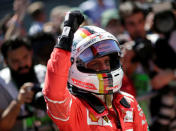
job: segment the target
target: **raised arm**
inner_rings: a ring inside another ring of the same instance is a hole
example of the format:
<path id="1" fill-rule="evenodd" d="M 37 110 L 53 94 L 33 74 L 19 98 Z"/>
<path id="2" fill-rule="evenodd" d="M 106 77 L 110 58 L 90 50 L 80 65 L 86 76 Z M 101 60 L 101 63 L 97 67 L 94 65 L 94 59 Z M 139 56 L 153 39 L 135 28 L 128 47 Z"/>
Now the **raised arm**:
<path id="1" fill-rule="evenodd" d="M 75 31 L 79 28 L 79 25 L 83 22 L 84 18 L 80 12 L 78 11 L 74 11 L 72 12 L 68 12 L 66 16 L 65 17 L 64 26 L 62 34 L 51 55 L 51 57 L 49 61 L 48 61 L 46 77 L 45 82 L 45 86 L 43 91 L 47 105 L 48 113 L 51 117 L 53 119 L 56 121 L 59 120 L 63 121 L 67 121 L 69 118 L 69 112 L 71 107 L 72 99 L 71 95 L 68 90 L 67 87 L 67 82 L 69 70 L 71 64 L 70 60 L 71 48 Z"/>

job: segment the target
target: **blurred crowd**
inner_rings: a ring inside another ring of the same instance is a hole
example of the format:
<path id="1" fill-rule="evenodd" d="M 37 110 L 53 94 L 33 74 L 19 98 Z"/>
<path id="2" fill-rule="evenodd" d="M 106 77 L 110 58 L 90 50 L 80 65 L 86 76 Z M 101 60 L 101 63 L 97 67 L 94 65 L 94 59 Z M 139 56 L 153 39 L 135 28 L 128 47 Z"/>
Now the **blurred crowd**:
<path id="1" fill-rule="evenodd" d="M 0 21 L 0 97 L 3 101 L 0 102 L 0 130 L 25 131 L 53 131 L 58 130 L 47 115 L 45 107 L 45 103 L 41 92 L 44 82 L 47 62 L 58 38 L 61 34 L 63 26 L 63 22 L 66 12 L 73 10 L 80 10 L 83 14 L 85 18 L 83 25 L 96 25 L 106 30 L 116 36 L 122 51 L 121 54 L 121 62 L 124 72 L 124 76 L 121 90 L 128 92 L 137 99 L 145 114 L 151 131 L 176 131 L 176 45 L 176 2 L 169 0 L 165 1 L 139 0 L 86 0 L 76 7 L 71 7 L 67 5 L 57 5 L 51 9 L 48 20 L 45 11 L 47 7 L 43 1 L 36 1 L 30 2 L 27 0 L 14 0 L 13 7 L 13 13 L 5 14 Z M 26 29 L 23 23 L 26 14 L 31 17 L 32 21 L 29 29 Z"/>

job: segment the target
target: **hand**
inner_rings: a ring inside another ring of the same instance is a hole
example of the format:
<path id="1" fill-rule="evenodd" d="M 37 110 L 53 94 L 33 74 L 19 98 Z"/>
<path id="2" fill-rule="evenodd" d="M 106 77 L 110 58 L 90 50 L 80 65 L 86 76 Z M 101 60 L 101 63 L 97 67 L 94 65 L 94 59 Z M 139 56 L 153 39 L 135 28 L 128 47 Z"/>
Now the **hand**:
<path id="1" fill-rule="evenodd" d="M 29 0 L 14 0 L 13 7 L 13 9 L 15 13 L 19 18 L 18 17 L 18 21 L 21 21 L 23 18 L 25 14 L 27 8 L 29 4 Z"/>
<path id="2" fill-rule="evenodd" d="M 22 104 L 27 103 L 31 103 L 34 95 L 34 91 L 33 93 L 32 88 L 34 85 L 35 84 L 31 83 L 27 82 L 29 83 L 24 83 L 22 87 L 20 88 L 19 93 L 17 98 L 18 102 Z"/>
<path id="3" fill-rule="evenodd" d="M 64 24 L 64 26 L 62 34 L 60 38 L 59 40 L 58 38 L 58 44 L 56 44 L 55 48 L 56 46 L 56 48 L 60 48 L 64 50 L 71 51 L 72 44 L 73 40 L 74 34 L 79 27 L 82 23 L 84 21 L 84 17 L 81 13 L 80 11 L 71 11 L 73 12 L 68 12 L 65 17 Z"/>
<path id="4" fill-rule="evenodd" d="M 174 75 L 173 71 L 169 70 L 160 70 L 154 78 L 153 78 L 151 82 L 153 89 L 159 89 L 169 84 L 169 82 L 173 80 L 174 79 Z"/>
<path id="5" fill-rule="evenodd" d="M 74 34 L 76 30 L 77 30 L 84 20 L 84 16 L 82 15 L 80 11 L 73 11 L 71 12 L 67 12 L 66 16 L 65 17 L 64 23 L 64 27 L 70 27 Z"/>

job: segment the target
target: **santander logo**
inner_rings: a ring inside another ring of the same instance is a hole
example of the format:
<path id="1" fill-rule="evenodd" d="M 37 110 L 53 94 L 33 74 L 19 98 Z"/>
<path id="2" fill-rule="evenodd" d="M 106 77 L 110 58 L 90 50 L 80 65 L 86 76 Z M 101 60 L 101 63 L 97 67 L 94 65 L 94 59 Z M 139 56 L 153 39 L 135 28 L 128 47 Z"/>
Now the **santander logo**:
<path id="1" fill-rule="evenodd" d="M 81 80 L 77 80 L 73 78 L 72 78 L 73 83 L 78 86 L 84 88 L 94 90 L 96 90 L 96 88 L 93 84 L 80 81 Z"/>

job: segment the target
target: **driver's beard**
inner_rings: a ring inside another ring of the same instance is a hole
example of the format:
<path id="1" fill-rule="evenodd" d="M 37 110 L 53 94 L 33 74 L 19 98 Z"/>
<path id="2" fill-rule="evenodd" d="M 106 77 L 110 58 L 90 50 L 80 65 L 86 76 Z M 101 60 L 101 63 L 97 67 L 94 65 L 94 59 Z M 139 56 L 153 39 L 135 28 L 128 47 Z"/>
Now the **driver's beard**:
<path id="1" fill-rule="evenodd" d="M 29 72 L 28 73 L 20 74 L 19 71 L 14 71 L 14 70 L 10 68 L 11 75 L 12 79 L 16 85 L 18 89 L 19 88 L 25 83 L 28 82 L 38 83 L 38 81 L 36 75 L 34 71 L 34 66 L 31 67 L 25 67 L 23 68 L 28 68 L 29 70 Z"/>

